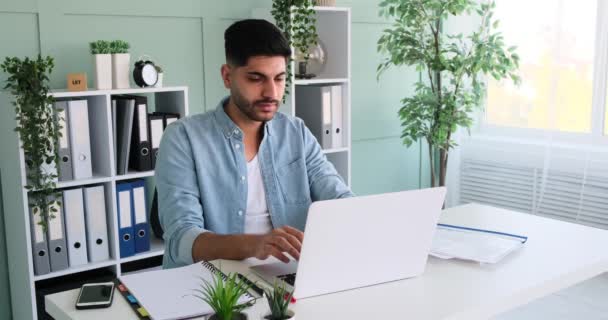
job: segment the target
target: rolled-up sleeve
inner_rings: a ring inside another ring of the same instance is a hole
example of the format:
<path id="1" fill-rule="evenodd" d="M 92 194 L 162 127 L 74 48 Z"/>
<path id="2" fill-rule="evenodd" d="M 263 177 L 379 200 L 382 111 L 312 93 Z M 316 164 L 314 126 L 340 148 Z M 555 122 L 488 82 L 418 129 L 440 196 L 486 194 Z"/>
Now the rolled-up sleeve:
<path id="1" fill-rule="evenodd" d="M 302 134 L 307 170 L 311 193 L 312 201 L 335 199 L 355 196 L 338 173 L 332 163 L 328 161 L 315 137 L 305 125 L 303 121 L 299 120 Z"/>
<path id="2" fill-rule="evenodd" d="M 164 265 L 183 265 L 193 263 L 192 252 L 193 243 L 200 233 L 206 232 L 195 166 L 195 161 L 186 130 L 182 123 L 177 122 L 167 127 L 160 144 L 156 167 L 156 180 L 158 195 L 159 219 L 164 232 L 165 248 L 166 252 L 165 257 L 170 260 Z"/>

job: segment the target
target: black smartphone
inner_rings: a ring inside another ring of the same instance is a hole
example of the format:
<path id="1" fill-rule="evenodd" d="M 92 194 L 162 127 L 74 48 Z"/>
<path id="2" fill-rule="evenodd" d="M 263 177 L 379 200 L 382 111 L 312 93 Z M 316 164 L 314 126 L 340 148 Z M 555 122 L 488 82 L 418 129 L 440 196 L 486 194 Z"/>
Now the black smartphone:
<path id="1" fill-rule="evenodd" d="M 112 303 L 113 299 L 114 287 L 114 282 L 105 282 L 103 283 L 93 283 L 85 284 L 81 287 L 76 303 L 76 309 L 82 309 L 105 308 L 109 307 Z"/>

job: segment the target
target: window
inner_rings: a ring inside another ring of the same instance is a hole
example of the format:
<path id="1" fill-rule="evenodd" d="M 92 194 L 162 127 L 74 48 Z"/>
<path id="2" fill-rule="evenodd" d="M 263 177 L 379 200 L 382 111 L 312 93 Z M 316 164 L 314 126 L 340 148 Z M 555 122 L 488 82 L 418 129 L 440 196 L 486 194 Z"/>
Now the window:
<path id="1" fill-rule="evenodd" d="M 597 23 L 598 9 L 602 10 L 604 5 L 596 0 L 497 0 L 496 18 L 500 21 L 500 29 L 508 46 L 516 45 L 521 59 L 520 64 L 521 84 L 518 88 L 508 81 L 497 82 L 492 79 L 488 84 L 488 95 L 486 113 L 486 125 L 494 126 L 541 129 L 575 133 L 594 133 L 594 118 L 606 119 L 604 132 L 608 133 L 608 114 L 605 107 L 593 108 L 595 66 L 597 59 L 596 52 L 606 56 L 608 52 L 596 49 L 596 35 L 600 27 Z M 602 126 L 598 126 L 597 132 L 601 130 Z"/>

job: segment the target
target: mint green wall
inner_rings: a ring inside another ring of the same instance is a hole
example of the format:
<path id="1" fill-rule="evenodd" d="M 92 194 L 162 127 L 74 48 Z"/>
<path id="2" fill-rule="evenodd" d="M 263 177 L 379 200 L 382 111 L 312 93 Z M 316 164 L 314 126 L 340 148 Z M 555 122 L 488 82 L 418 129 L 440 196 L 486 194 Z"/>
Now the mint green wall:
<path id="1" fill-rule="evenodd" d="M 197 113 L 214 108 L 219 98 L 226 94 L 219 77 L 219 68 L 223 60 L 223 30 L 235 20 L 249 17 L 252 8 L 270 7 L 272 0 L 235 0 L 213 1 L 190 0 L 158 1 L 132 0 L 128 1 L 110 0 L 101 1 L 83 0 L 2 0 L 0 4 L 0 61 L 7 56 L 34 56 L 39 53 L 55 57 L 56 68 L 51 78 L 52 88 L 65 88 L 65 74 L 72 72 L 87 72 L 89 87 L 93 87 L 93 62 L 88 50 L 88 42 L 99 39 L 123 39 L 131 43 L 132 60 L 143 54 L 149 54 L 164 67 L 166 85 L 185 85 L 189 87 L 190 113 Z M 418 188 L 428 178 L 426 160 L 419 144 L 407 149 L 401 145 L 400 130 L 397 114 L 399 99 L 412 92 L 412 85 L 419 75 L 411 69 L 393 69 L 384 74 L 380 81 L 376 80 L 376 67 L 381 58 L 376 52 L 376 42 L 381 32 L 389 24 L 377 17 L 377 0 L 338 0 L 338 6 L 352 7 L 352 188 L 359 195 Z M 0 216 L 0 319 L 10 319 L 10 308 L 3 216 Z M 6 75 L 0 73 L 0 84 L 4 83 Z"/>
<path id="2" fill-rule="evenodd" d="M 6 242 L 4 236 L 5 233 L 4 228 L 4 218 L 3 209 L 1 205 L 0 207 L 0 319 L 9 319 L 11 310 L 9 290 L 8 267 L 6 255 Z M 1 183 L 0 185 L 0 204 L 2 203 Z"/>

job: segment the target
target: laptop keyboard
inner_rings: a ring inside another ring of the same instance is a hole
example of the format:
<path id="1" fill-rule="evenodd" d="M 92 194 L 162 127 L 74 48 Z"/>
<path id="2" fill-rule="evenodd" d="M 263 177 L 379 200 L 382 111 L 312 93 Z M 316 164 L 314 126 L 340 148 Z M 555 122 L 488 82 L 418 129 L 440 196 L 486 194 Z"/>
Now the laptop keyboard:
<path id="1" fill-rule="evenodd" d="M 289 284 L 293 287 L 295 285 L 296 273 L 291 273 L 293 274 L 289 274 L 277 276 L 280 280 L 284 281 Z"/>

